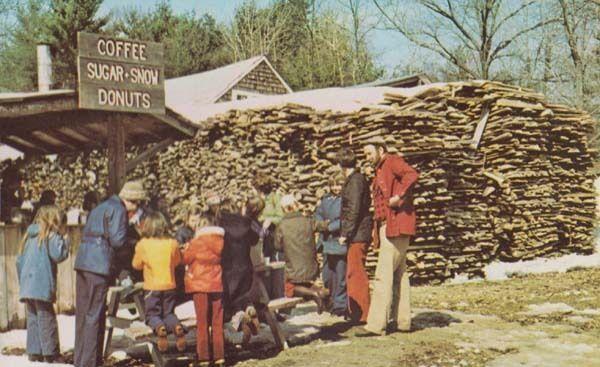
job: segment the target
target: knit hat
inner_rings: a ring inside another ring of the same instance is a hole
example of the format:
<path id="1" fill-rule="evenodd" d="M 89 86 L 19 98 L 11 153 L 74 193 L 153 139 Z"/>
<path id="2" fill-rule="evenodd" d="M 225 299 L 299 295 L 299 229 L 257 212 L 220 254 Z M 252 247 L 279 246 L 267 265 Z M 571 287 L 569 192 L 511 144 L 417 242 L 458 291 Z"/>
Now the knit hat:
<path id="1" fill-rule="evenodd" d="M 120 198 L 131 201 L 141 201 L 147 199 L 147 194 L 143 186 L 142 181 L 127 181 L 124 185 L 119 194 Z"/>
<path id="2" fill-rule="evenodd" d="M 221 204 L 221 198 L 218 193 L 214 192 L 209 192 L 208 194 L 207 192 L 206 204 L 210 206 L 213 205 L 217 205 Z"/>
<path id="3" fill-rule="evenodd" d="M 281 199 L 280 204 L 282 208 L 287 208 L 292 206 L 296 204 L 296 199 L 293 194 L 286 194 L 288 195 L 284 195 Z"/>

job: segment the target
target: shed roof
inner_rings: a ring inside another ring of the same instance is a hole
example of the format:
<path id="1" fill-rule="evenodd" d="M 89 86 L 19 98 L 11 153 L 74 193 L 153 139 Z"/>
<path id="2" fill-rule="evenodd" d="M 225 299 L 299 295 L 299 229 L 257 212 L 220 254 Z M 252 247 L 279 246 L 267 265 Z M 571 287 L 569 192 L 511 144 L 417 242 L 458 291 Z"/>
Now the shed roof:
<path id="1" fill-rule="evenodd" d="M 156 115 L 85 110 L 79 109 L 77 92 L 73 90 L 54 90 L 46 92 L 0 93 L 0 142 L 28 154 L 50 154 L 104 148 L 108 134 L 106 122 L 109 118 L 121 121 L 125 128 L 127 145 L 137 145 L 161 141 L 169 137 L 178 137 L 193 136 L 196 129 L 181 116 L 168 108 L 165 115 Z"/>
<path id="2" fill-rule="evenodd" d="M 273 67 L 265 56 L 257 56 L 252 58 L 212 70 L 185 76 L 166 80 L 165 85 L 166 102 L 168 106 L 176 107 L 185 104 L 203 105 L 215 103 L 242 79 L 264 61 L 290 93 L 293 91 Z"/>

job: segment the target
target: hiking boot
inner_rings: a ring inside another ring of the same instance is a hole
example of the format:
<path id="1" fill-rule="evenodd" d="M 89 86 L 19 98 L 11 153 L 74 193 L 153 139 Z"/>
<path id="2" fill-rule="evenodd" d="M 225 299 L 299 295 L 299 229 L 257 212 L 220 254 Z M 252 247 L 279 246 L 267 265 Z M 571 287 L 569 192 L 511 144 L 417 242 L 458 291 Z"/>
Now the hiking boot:
<path id="1" fill-rule="evenodd" d="M 157 327 L 155 331 L 157 336 L 157 341 L 156 341 L 159 352 L 163 353 L 167 351 L 168 349 L 167 331 L 165 325 Z"/>
<path id="2" fill-rule="evenodd" d="M 180 324 L 177 324 L 175 328 L 176 343 L 176 347 L 179 352 L 183 352 L 185 351 L 187 346 L 185 336 L 185 331 L 184 327 Z"/>

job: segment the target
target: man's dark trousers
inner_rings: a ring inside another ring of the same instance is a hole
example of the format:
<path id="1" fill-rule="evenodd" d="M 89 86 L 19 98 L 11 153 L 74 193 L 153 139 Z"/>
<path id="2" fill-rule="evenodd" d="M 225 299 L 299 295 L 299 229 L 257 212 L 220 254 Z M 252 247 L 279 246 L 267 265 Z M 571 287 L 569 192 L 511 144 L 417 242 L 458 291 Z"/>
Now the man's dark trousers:
<path id="1" fill-rule="evenodd" d="M 108 276 L 93 273 L 85 271 L 78 270 L 76 278 L 76 327 L 74 357 L 74 367 L 94 367 L 102 365 L 104 334 L 105 336 L 106 304 L 106 299 L 110 281 Z"/>

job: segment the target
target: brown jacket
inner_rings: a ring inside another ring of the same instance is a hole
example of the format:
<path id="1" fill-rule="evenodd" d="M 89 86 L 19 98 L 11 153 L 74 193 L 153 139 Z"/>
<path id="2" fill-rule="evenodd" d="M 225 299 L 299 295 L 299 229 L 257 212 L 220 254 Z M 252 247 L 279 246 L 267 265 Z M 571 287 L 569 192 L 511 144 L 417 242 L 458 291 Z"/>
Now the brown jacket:
<path id="1" fill-rule="evenodd" d="M 315 234 L 317 230 L 326 228 L 326 222 L 316 222 L 313 218 L 307 217 L 299 212 L 292 212 L 284 215 L 282 220 L 277 227 L 275 234 L 275 248 L 284 252 L 286 260 L 286 265 L 285 272 L 287 280 L 293 283 L 312 282 L 319 276 L 319 270 L 315 240 Z"/>

